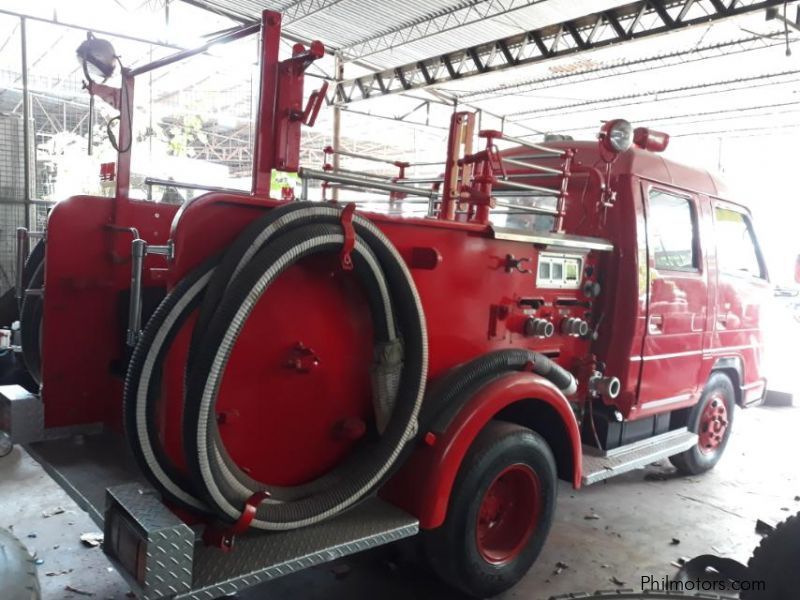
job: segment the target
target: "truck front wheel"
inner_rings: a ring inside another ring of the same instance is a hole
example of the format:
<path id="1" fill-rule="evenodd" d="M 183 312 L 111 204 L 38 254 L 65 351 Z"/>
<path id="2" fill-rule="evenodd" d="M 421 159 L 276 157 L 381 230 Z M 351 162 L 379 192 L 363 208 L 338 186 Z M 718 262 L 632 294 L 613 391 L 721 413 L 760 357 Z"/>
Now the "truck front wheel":
<path id="1" fill-rule="evenodd" d="M 556 501 L 557 470 L 552 452 L 542 437 L 529 429 L 510 423 L 493 421 L 486 426 L 473 443 L 461 466 L 451 494 L 446 521 L 441 527 L 425 532 L 423 537 L 427 556 L 433 568 L 444 581 L 472 596 L 483 598 L 496 595 L 512 586 L 522 578 L 539 555 L 552 523 Z"/>
<path id="2" fill-rule="evenodd" d="M 722 373 L 712 373 L 706 385 L 700 400 L 691 413 L 688 425 L 689 430 L 698 434 L 698 444 L 683 453 L 671 457 L 670 461 L 683 474 L 696 475 L 709 470 L 715 466 L 720 459 L 727 445 L 731 433 L 735 404 L 735 398 L 733 385 L 729 377 Z"/>

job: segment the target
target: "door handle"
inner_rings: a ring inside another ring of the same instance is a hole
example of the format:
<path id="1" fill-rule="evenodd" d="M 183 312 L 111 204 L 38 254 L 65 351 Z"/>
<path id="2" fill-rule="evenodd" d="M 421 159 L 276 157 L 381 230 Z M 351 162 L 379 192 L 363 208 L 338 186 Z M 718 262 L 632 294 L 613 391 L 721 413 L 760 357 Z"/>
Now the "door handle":
<path id="1" fill-rule="evenodd" d="M 649 333 L 659 333 L 663 332 L 663 315 L 650 315 L 648 322 L 648 329 Z"/>

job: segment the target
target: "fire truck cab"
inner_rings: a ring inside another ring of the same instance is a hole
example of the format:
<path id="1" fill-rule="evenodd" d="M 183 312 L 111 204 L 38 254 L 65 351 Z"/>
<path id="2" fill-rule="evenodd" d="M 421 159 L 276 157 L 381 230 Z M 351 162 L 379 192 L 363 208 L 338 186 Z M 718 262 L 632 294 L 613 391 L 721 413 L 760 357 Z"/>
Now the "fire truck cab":
<path id="1" fill-rule="evenodd" d="M 612 176 L 616 193 L 614 211 L 610 211 L 604 229 L 615 250 L 604 255 L 599 265 L 608 292 L 597 311 L 603 316 L 597 328 L 596 352 L 608 371 L 619 375 L 621 391 L 610 410 L 594 415 L 603 447 L 609 449 L 652 436 L 689 422 L 690 408 L 697 405 L 713 374 L 726 377 L 733 388 L 737 405 L 744 406 L 760 401 L 766 386 L 760 363 L 763 343 L 759 313 L 770 292 L 766 266 L 757 241 L 748 209 L 734 201 L 720 180 L 706 171 L 684 166 L 650 150 L 634 147 L 615 161 Z M 711 434 L 701 442 L 707 450 L 715 448 L 720 438 Z M 596 151 L 596 145 L 588 144 L 576 153 Z"/>

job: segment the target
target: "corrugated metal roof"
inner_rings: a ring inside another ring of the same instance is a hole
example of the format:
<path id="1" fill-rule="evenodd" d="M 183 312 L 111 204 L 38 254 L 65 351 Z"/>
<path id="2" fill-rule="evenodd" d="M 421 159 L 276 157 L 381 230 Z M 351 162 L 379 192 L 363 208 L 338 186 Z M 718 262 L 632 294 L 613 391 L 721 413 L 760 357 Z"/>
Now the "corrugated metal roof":
<path id="1" fill-rule="evenodd" d="M 407 0 L 400 2 L 384 2 L 372 0 L 309 0 L 269 2 L 261 0 L 192 0 L 196 4 L 229 14 L 256 19 L 262 10 L 269 8 L 284 13 L 284 31 L 303 40 L 319 39 L 332 49 L 340 49 L 379 69 L 384 69 L 462 48 L 466 45 L 486 42 L 572 18 L 626 4 L 625 0 Z M 379 48 L 377 52 L 363 44 L 370 40 Z M 384 38 L 376 44 L 375 37 Z"/>

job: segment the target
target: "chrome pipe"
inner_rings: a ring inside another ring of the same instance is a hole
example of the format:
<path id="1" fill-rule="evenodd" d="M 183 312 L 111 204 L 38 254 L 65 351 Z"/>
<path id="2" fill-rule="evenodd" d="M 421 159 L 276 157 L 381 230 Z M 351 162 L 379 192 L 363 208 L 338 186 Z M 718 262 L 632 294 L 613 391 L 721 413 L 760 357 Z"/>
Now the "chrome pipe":
<path id="1" fill-rule="evenodd" d="M 496 205 L 504 208 L 508 208 L 527 213 L 554 216 L 558 215 L 557 209 L 542 207 L 537 207 L 518 205 L 505 202 L 495 202 Z"/>
<path id="2" fill-rule="evenodd" d="M 301 179 L 311 179 L 346 185 L 352 185 L 368 189 L 400 193 L 418 196 L 429 197 L 436 193 L 431 191 L 389 182 L 376 181 L 361 177 L 332 173 L 312 169 L 302 168 L 297 172 Z"/>
<path id="3" fill-rule="evenodd" d="M 301 192 L 300 201 L 308 201 L 309 191 L 309 183 L 307 179 L 303 179 L 301 182 Z"/>
<path id="4" fill-rule="evenodd" d="M 399 183 L 410 184 L 428 184 L 443 183 L 445 177 L 431 177 L 427 178 L 399 178 L 395 181 Z"/>
<path id="5" fill-rule="evenodd" d="M 398 161 L 387 159 L 385 159 L 369 155 L 362 154 L 351 152 L 339 149 L 331 149 L 334 151 L 328 153 L 332 154 L 336 154 L 353 158 L 367 160 L 386 164 L 390 164 L 396 166 Z"/>
<path id="6" fill-rule="evenodd" d="M 161 255 L 167 257 L 168 260 L 172 260 L 174 253 L 174 245 L 171 240 L 165 245 L 145 245 L 145 255 Z"/>
<path id="7" fill-rule="evenodd" d="M 216 186 L 212 186 L 182 182 L 178 182 L 171 180 L 167 180 L 156 178 L 147 177 L 144 181 L 144 184 L 149 187 L 153 186 L 172 187 L 179 189 L 185 189 L 241 194 L 249 194 L 248 191 L 232 188 L 228 188 Z"/>
<path id="8" fill-rule="evenodd" d="M 547 167 L 511 158 L 507 158 L 501 157 L 501 160 L 505 163 L 526 168 L 528 168 L 540 171 L 544 173 L 557 175 L 561 176 L 565 175 L 563 171 L 551 167 Z"/>
<path id="9" fill-rule="evenodd" d="M 356 171 L 347 169 L 340 168 L 325 172 L 348 175 L 354 175 L 363 177 L 367 177 L 389 181 L 391 182 L 394 178 L 390 176 L 373 173 Z"/>
<path id="10" fill-rule="evenodd" d="M 547 188 L 513 181 L 507 179 L 499 178 L 498 183 L 509 187 L 531 191 L 539 192 L 543 195 L 555 196 L 559 196 L 560 192 L 551 188 Z"/>
<path id="11" fill-rule="evenodd" d="M 144 259 L 147 252 L 147 243 L 141 239 L 136 239 L 132 241 L 131 250 L 131 276 L 128 323 L 126 338 L 127 345 L 132 348 L 136 345 L 141 334 L 142 298 L 142 282 Z"/>

